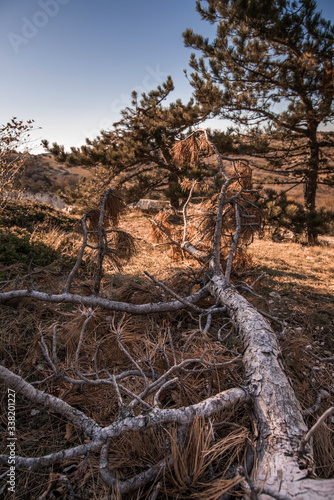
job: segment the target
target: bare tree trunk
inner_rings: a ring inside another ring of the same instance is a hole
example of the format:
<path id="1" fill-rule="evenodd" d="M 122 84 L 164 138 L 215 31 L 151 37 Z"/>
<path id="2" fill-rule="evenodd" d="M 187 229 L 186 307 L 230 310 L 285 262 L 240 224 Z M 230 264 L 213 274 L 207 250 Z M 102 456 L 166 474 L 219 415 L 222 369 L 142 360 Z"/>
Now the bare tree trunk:
<path id="1" fill-rule="evenodd" d="M 309 500 L 330 498 L 334 491 L 334 480 L 323 480 L 306 479 L 312 471 L 313 467 L 312 447 L 307 445 L 302 457 L 299 452 L 300 443 L 307 431 L 303 418 L 301 408 L 294 391 L 284 372 L 281 360 L 281 352 L 274 332 L 269 324 L 257 310 L 231 286 L 226 286 L 224 279 L 217 275 L 212 278 L 211 291 L 214 297 L 227 307 L 229 315 L 236 325 L 245 350 L 243 360 L 246 377 L 245 385 L 252 399 L 252 408 L 258 434 L 257 438 L 256 454 L 258 462 L 253 473 L 253 480 L 260 489 L 264 484 L 274 491 L 298 499 Z M 268 498 L 266 494 L 260 498 Z"/>
<path id="2" fill-rule="evenodd" d="M 312 245 L 317 242 L 318 232 L 314 224 L 314 219 L 316 196 L 319 166 L 319 147 L 316 135 L 316 131 L 311 132 L 310 145 L 310 157 L 309 155 L 307 170 L 305 171 L 304 198 L 304 204 L 306 212 L 306 227 L 308 244 Z"/>
<path id="3" fill-rule="evenodd" d="M 169 199 L 170 203 L 173 208 L 178 209 L 180 205 L 180 199 L 177 190 L 179 190 L 179 186 L 178 175 L 175 173 L 170 173 L 168 177 L 168 184 L 167 195 Z"/>

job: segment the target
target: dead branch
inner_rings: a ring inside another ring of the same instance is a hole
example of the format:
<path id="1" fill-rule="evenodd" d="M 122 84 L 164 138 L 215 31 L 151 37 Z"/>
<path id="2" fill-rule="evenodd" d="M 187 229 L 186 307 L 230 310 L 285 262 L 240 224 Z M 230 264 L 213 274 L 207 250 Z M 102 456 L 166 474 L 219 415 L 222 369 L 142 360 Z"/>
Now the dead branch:
<path id="1" fill-rule="evenodd" d="M 157 280 L 151 275 L 148 272 L 144 271 L 144 274 L 150 278 L 155 284 L 159 286 L 164 290 L 171 295 L 180 302 L 182 303 L 189 308 L 192 309 L 197 312 L 204 314 L 208 314 L 208 310 L 199 307 L 190 302 L 186 299 L 181 297 L 173 291 L 173 290 L 163 283 Z M 221 313 L 226 312 L 226 310 L 223 306 L 222 308 L 217 307 L 213 307 L 215 308 L 210 308 L 210 314 L 215 313 Z"/>
<path id="2" fill-rule="evenodd" d="M 155 225 L 157 229 L 159 229 L 160 232 L 164 234 L 164 235 L 170 243 L 175 245 L 179 245 L 179 243 L 171 237 L 171 236 L 166 230 L 158 221 L 154 219 L 148 218 L 148 219 L 152 225 Z M 160 211 L 158 215 L 162 213 Z"/>
<path id="3" fill-rule="evenodd" d="M 103 261 L 107 251 L 107 243 L 106 234 L 103 225 L 104 217 L 108 198 L 112 191 L 110 188 L 105 194 L 102 200 L 101 205 L 98 222 L 97 232 L 98 248 L 99 248 L 98 252 L 98 256 L 96 272 L 94 287 L 94 294 L 97 295 L 99 294 L 102 275 L 102 271 Z"/>
<path id="4" fill-rule="evenodd" d="M 248 397 L 243 389 L 231 389 L 218 394 L 199 403 L 185 408 L 164 410 L 157 408 L 152 410 L 144 415 L 132 416 L 114 422 L 109 426 L 102 428 L 94 421 L 78 410 L 56 397 L 45 393 L 36 389 L 30 384 L 4 367 L 0 365 L 0 380 L 19 394 L 31 401 L 60 414 L 74 425 L 80 428 L 86 435 L 92 439 L 90 443 L 42 457 L 34 458 L 28 458 L 16 456 L 16 467 L 34 469 L 61 462 L 64 460 L 100 450 L 109 441 L 124 433 L 138 431 L 172 422 L 184 425 L 191 423 L 196 415 L 208 417 L 223 410 L 248 401 Z M 0 464 L 8 463 L 8 455 L 0 455 Z M 107 448 L 103 448 L 104 455 Z"/>
<path id="5" fill-rule="evenodd" d="M 197 181 L 195 181 L 192 185 L 190 190 L 189 195 L 183 207 L 183 227 L 184 225 L 183 231 L 183 235 L 182 244 L 184 244 L 186 240 L 187 232 L 187 207 L 190 201 L 195 187 L 197 183 Z"/>
<path id="6" fill-rule="evenodd" d="M 95 438 L 100 430 L 100 426 L 92 419 L 88 417 L 82 412 L 72 407 L 65 402 L 56 397 L 38 390 L 35 388 L 21 377 L 13 373 L 2 365 L 0 365 L 0 380 L 16 392 L 17 395 L 21 395 L 29 400 L 41 405 L 48 409 L 61 414 L 74 425 L 80 428 L 85 434 L 93 439 Z"/>
<path id="7" fill-rule="evenodd" d="M 322 399 L 323 396 L 327 397 L 330 395 L 326 392 L 328 391 L 321 390 L 320 391 L 316 393 L 316 400 L 314 404 L 310 407 L 304 410 L 303 411 L 303 415 L 306 416 L 311 415 L 317 412 L 319 409 L 321 405 Z"/>
<path id="8" fill-rule="evenodd" d="M 334 406 L 332 407 L 331 407 L 322 414 L 317 421 L 312 427 L 306 434 L 303 438 L 300 443 L 299 451 L 300 453 L 304 453 L 305 447 L 306 445 L 310 440 L 312 436 L 320 426 L 324 423 L 328 416 L 334 413 Z"/>
<path id="9" fill-rule="evenodd" d="M 234 235 L 232 238 L 232 242 L 226 263 L 225 280 L 226 284 L 230 283 L 230 278 L 233 260 L 238 243 L 239 238 L 241 229 L 241 223 L 239 210 L 238 205 L 236 205 L 235 210 L 236 226 L 236 230 Z"/>
<path id="10" fill-rule="evenodd" d="M 167 469 L 173 467 L 173 461 L 172 457 L 160 461 L 160 462 L 149 467 L 149 469 L 126 480 L 120 480 L 114 477 L 111 473 L 108 466 L 108 453 L 110 444 L 108 441 L 102 448 L 100 459 L 100 471 L 103 481 L 110 487 L 114 487 L 119 493 L 123 495 L 136 490 L 144 486 L 148 483 L 153 481 L 158 475 L 163 473 Z"/>
<path id="11" fill-rule="evenodd" d="M 154 313 L 180 310 L 185 308 L 185 303 L 179 301 L 142 304 L 137 305 L 124 302 L 113 301 L 96 296 L 83 296 L 69 293 L 55 294 L 41 292 L 34 290 L 12 290 L 12 291 L 0 293 L 0 302 L 5 302 L 11 300 L 25 297 L 34 299 L 38 301 L 56 303 L 65 303 L 82 305 L 93 308 L 98 307 L 109 310 L 123 312 L 131 314 L 149 314 Z M 185 298 L 184 300 L 192 304 L 200 301 L 209 295 L 208 289 L 204 288 Z"/>
<path id="12" fill-rule="evenodd" d="M 87 228 L 86 223 L 87 219 L 87 215 L 84 215 L 83 219 L 82 217 L 81 223 L 83 234 L 83 240 L 82 245 L 75 264 L 73 268 L 69 274 L 64 288 L 64 293 L 70 293 L 70 290 L 72 282 L 82 263 L 83 258 L 85 250 L 87 246 L 88 240 Z"/>
<path id="13" fill-rule="evenodd" d="M 325 358 L 321 357 L 318 356 L 309 350 L 304 350 L 304 352 L 310 355 L 314 358 L 321 362 L 330 362 L 334 361 L 334 356 Z"/>

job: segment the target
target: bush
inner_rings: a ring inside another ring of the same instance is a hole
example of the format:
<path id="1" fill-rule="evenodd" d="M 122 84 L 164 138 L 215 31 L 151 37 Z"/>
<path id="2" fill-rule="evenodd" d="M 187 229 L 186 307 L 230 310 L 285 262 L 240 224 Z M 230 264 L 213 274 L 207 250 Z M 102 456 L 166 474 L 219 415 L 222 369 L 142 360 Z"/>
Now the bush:
<path id="1" fill-rule="evenodd" d="M 73 230 L 74 225 L 78 222 L 76 218 L 63 213 L 52 208 L 47 205 L 29 203 L 29 202 L 12 201 L 6 203 L 0 213 L 0 226 L 7 227 L 17 226 L 32 231 L 35 227 L 36 223 L 43 223 L 46 225 L 54 225 L 63 230 Z"/>
<path id="2" fill-rule="evenodd" d="M 25 123 L 14 116 L 8 124 L 0 125 L 0 205 L 1 207 L 4 203 L 8 193 L 13 187 L 24 165 L 21 155 L 18 151 L 28 151 L 27 147 L 29 143 L 30 132 L 33 128 L 33 120 L 29 120 Z"/>
<path id="3" fill-rule="evenodd" d="M 49 265 L 57 259 L 57 253 L 48 246 L 40 242 L 31 242 L 31 235 L 27 230 L 19 228 L 13 228 L 5 230 L 0 229 L 0 264 L 8 266 L 18 263 L 22 264 L 25 269 L 27 269 L 30 263 L 43 267 Z"/>
<path id="4" fill-rule="evenodd" d="M 65 268 L 73 264 L 77 248 L 72 248 L 78 244 L 73 235 L 73 231 L 78 222 L 76 218 L 64 214 L 48 206 L 29 203 L 15 202 L 8 202 L 0 213 L 0 265 L 9 266 L 20 263 L 22 271 L 26 272 L 30 265 L 44 267 L 61 260 L 62 264 Z M 79 234 L 77 240 L 81 240 Z"/>
<path id="5" fill-rule="evenodd" d="M 316 210 L 308 216 L 305 211 L 302 205 L 293 201 L 288 199 L 285 193 L 278 194 L 274 189 L 266 189 L 263 195 L 258 197 L 257 203 L 264 213 L 266 221 L 272 228 L 273 235 L 279 236 L 283 232 L 287 230 L 292 232 L 295 240 L 299 241 L 305 236 L 307 224 L 319 235 L 328 234 L 331 230 L 334 220 L 334 213 L 324 209 Z"/>

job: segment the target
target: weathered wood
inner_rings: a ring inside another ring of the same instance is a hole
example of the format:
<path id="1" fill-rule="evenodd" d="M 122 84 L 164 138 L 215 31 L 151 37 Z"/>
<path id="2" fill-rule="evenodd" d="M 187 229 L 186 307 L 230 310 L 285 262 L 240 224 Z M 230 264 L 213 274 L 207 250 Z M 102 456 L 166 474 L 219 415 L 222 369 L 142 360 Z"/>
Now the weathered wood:
<path id="1" fill-rule="evenodd" d="M 187 297 L 185 297 L 183 302 L 177 300 L 169 302 L 147 303 L 138 305 L 125 302 L 120 302 L 107 299 L 93 295 L 87 296 L 83 296 L 65 292 L 60 294 L 54 294 L 25 289 L 21 290 L 15 290 L 0 293 L 0 303 L 15 299 L 20 299 L 25 297 L 44 302 L 61 303 L 67 303 L 85 305 L 88 307 L 100 307 L 107 310 L 119 311 L 131 314 L 148 314 L 160 312 L 176 311 L 185 308 L 184 300 L 193 304 L 202 300 L 209 295 L 206 287 Z"/>
<path id="2" fill-rule="evenodd" d="M 228 312 L 236 327 L 244 348 L 243 362 L 246 376 L 246 388 L 252 399 L 252 406 L 258 437 L 256 449 L 257 465 L 253 473 L 253 480 L 259 488 L 264 484 L 271 489 L 299 500 L 324 499 L 334 498 L 334 480 L 322 480 L 308 479 L 313 465 L 313 460 L 311 446 L 305 447 L 305 455 L 301 457 L 298 452 L 299 445 L 307 430 L 303 417 L 301 408 L 294 391 L 285 373 L 281 360 L 281 353 L 275 334 L 266 319 L 243 297 L 231 285 L 227 286 L 222 276 L 216 275 L 212 278 L 210 288 L 212 295 L 227 307 Z M 269 498 L 269 496 L 262 494 L 261 498 Z"/>
<path id="3" fill-rule="evenodd" d="M 155 408 L 145 414 L 133 415 L 113 421 L 111 425 L 103 428 L 82 412 L 56 397 L 39 390 L 0 364 L 0 382 L 4 383 L 18 394 L 33 402 L 43 406 L 47 409 L 60 414 L 67 420 L 84 432 L 92 441 L 89 443 L 44 456 L 36 457 L 15 456 L 15 464 L 17 468 L 27 468 L 32 470 L 51 465 L 82 455 L 98 451 L 110 440 L 118 437 L 123 434 L 131 432 L 137 432 L 168 423 L 176 423 L 182 425 L 187 425 L 193 422 L 196 416 L 208 418 L 222 411 L 233 408 L 243 403 L 248 403 L 249 397 L 245 390 L 241 388 L 232 388 L 205 399 L 198 403 L 177 409 L 165 409 Z M 0 465 L 8 464 L 8 455 L 0 455 Z"/>

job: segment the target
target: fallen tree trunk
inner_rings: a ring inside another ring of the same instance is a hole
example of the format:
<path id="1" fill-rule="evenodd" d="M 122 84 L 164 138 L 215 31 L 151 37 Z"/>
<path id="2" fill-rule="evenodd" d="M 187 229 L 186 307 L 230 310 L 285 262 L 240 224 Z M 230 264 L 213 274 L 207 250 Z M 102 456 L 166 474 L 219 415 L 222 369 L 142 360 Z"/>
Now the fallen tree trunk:
<path id="1" fill-rule="evenodd" d="M 257 464 L 253 472 L 253 480 L 260 490 L 264 484 L 276 493 L 297 499 L 308 500 L 333 498 L 334 480 L 320 480 L 308 478 L 313 471 L 312 445 L 306 445 L 301 456 L 300 451 L 300 444 L 307 431 L 301 408 L 294 391 L 284 371 L 281 361 L 281 353 L 275 334 L 266 319 L 243 297 L 231 285 L 226 286 L 223 276 L 216 275 L 212 278 L 210 289 L 213 296 L 227 307 L 228 313 L 236 326 L 244 348 L 243 362 L 246 376 L 245 384 L 252 401 L 252 409 L 258 434 L 256 448 Z M 270 498 L 264 493 L 261 498 Z"/>

